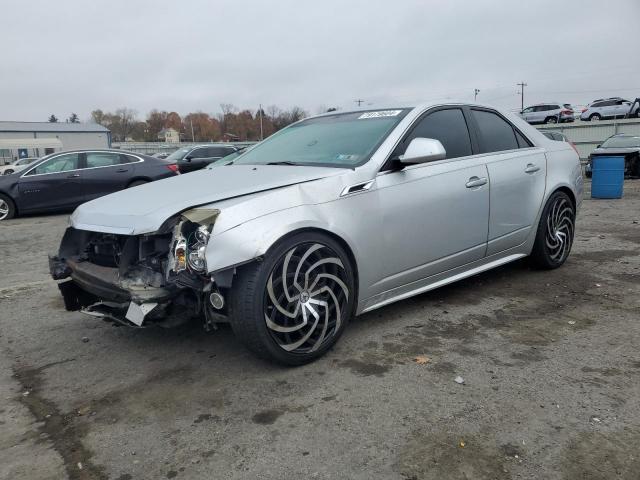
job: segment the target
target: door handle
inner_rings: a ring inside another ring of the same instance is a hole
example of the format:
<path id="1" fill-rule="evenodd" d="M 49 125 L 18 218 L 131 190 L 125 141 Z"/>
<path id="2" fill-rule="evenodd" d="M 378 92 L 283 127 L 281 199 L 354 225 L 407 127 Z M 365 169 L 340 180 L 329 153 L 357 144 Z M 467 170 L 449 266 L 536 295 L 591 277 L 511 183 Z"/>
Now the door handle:
<path id="1" fill-rule="evenodd" d="M 68 178 L 76 178 L 80 177 L 80 174 L 71 174 L 66 177 Z"/>
<path id="2" fill-rule="evenodd" d="M 120 169 L 116 170 L 117 173 L 121 173 L 126 172 L 129 170 L 127 169 Z"/>
<path id="3" fill-rule="evenodd" d="M 536 166 L 538 165 L 533 164 L 529 163 L 531 164 L 527 164 L 527 165 L 524 171 L 526 172 L 524 173 L 534 173 L 540 170 L 540 167 Z"/>
<path id="4" fill-rule="evenodd" d="M 465 183 L 466 188 L 472 188 L 481 186 L 486 184 L 487 182 L 487 178 L 485 177 L 480 178 L 476 176 L 472 176 L 472 178 L 471 176 L 466 184 Z"/>

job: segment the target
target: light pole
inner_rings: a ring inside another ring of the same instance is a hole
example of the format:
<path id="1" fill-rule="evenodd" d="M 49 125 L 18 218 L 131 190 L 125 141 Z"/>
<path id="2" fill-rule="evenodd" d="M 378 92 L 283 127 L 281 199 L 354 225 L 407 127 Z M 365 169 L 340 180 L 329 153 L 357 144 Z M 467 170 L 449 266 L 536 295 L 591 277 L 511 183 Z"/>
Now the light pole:
<path id="1" fill-rule="evenodd" d="M 477 96 L 480 91 L 479 89 L 475 88 L 474 91 L 474 103 L 477 99 Z"/>
<path id="2" fill-rule="evenodd" d="M 263 105 L 259 104 L 259 108 L 260 126 L 260 139 L 262 142 L 263 138 L 263 117 L 262 106 Z"/>
<path id="3" fill-rule="evenodd" d="M 524 110 L 524 87 L 528 86 L 527 85 L 524 81 L 521 82 L 516 84 L 521 88 L 520 92 L 521 96 L 521 111 Z"/>

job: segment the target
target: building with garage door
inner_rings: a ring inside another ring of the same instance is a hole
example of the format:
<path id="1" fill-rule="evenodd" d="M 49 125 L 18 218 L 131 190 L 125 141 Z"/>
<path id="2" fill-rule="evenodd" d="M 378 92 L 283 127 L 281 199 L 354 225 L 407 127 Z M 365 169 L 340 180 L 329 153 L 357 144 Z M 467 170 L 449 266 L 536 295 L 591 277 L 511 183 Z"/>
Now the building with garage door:
<path id="1" fill-rule="evenodd" d="M 111 148 L 111 134 L 109 130 L 101 125 L 89 123 L 34 122 L 0 121 L 0 164 L 6 164 L 18 158 L 33 157 L 39 157 L 62 150 Z"/>

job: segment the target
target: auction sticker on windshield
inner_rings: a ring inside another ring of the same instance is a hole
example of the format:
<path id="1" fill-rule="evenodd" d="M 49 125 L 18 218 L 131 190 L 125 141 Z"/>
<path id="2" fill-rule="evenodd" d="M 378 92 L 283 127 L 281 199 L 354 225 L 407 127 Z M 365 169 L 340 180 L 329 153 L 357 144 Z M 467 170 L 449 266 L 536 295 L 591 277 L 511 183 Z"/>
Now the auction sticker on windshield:
<path id="1" fill-rule="evenodd" d="M 384 117 L 393 117 L 399 115 L 403 110 L 386 110 L 384 111 L 380 111 L 366 112 L 357 118 L 360 119 L 379 118 Z"/>

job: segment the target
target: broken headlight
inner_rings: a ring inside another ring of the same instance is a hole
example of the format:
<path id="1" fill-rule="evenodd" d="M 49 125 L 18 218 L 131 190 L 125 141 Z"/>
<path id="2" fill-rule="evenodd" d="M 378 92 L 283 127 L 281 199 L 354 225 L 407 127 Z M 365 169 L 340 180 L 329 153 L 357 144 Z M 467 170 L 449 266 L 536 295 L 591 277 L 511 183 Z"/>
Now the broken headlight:
<path id="1" fill-rule="evenodd" d="M 220 212 L 216 209 L 197 208 L 183 213 L 174 228 L 173 255 L 171 270 L 176 273 L 188 269 L 197 273 L 206 273 L 206 260 L 205 256 L 206 248 L 215 220 Z"/>
<path id="2" fill-rule="evenodd" d="M 188 263 L 190 268 L 200 273 L 206 272 L 206 267 L 205 252 L 210 233 L 207 226 L 201 226 L 196 229 L 193 235 L 195 242 L 194 242 L 188 246 Z"/>

